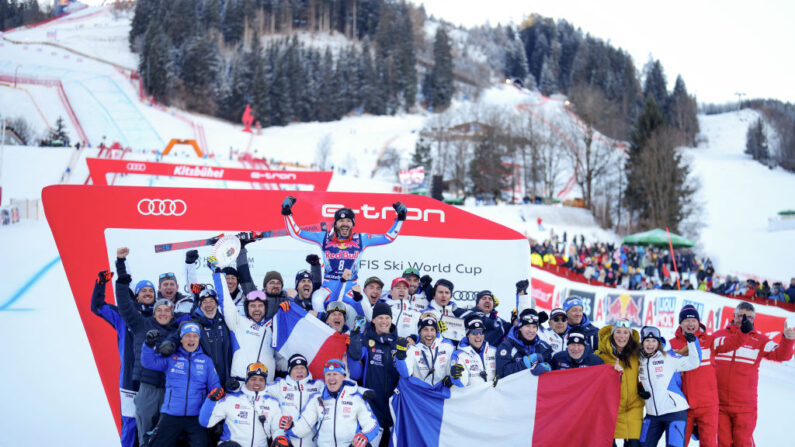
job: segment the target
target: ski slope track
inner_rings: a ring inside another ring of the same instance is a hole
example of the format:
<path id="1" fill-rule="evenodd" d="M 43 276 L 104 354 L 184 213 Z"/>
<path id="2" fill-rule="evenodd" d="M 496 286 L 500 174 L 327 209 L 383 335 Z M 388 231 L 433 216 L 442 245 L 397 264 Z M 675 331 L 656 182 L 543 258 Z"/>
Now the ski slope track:
<path id="1" fill-rule="evenodd" d="M 133 149 L 123 159 L 155 161 L 170 138 L 195 138 L 213 157 L 201 161 L 187 148 L 179 148 L 160 161 L 235 167 L 277 168 L 281 163 L 308 166 L 316 161 L 316 148 L 325 139 L 331 145 L 329 160 L 335 172 L 328 190 L 391 193 L 396 185 L 395 173 L 373 170 L 386 147 L 397 149 L 405 166 L 429 115 L 424 113 L 393 116 L 351 116 L 331 123 L 297 123 L 252 134 L 241 132 L 243 126 L 154 104 L 140 94 L 138 83 L 130 78 L 138 59 L 127 47 L 129 16 L 115 17 L 107 7 L 87 8 L 38 26 L 11 30 L 0 37 L 0 109 L 5 117 L 23 116 L 37 133 L 44 133 L 62 116 L 73 142 L 85 138 L 93 147 L 83 149 L 4 147 L 0 175 L 4 199 L 39 199 L 44 186 L 61 183 L 82 184 L 88 175 L 84 159 L 98 156 L 97 144 L 118 142 Z M 0 228 L 3 266 L 0 270 L 0 355 L 3 360 L 0 377 L 2 445 L 112 446 L 118 444 L 118 433 L 50 230 L 44 218 Z M 743 155 L 746 128 L 759 115 L 748 110 L 699 118 L 705 143 L 696 148 L 682 148 L 702 186 L 699 195 L 704 226 L 699 243 L 703 253 L 710 255 L 720 272 L 786 281 L 795 274 L 792 253 L 795 231 L 767 231 L 766 220 L 782 209 L 794 209 L 795 176 L 779 169 L 770 170 Z M 620 241 L 615 233 L 599 228 L 590 213 L 576 208 L 530 205 L 468 206 L 464 209 L 541 240 L 551 233 L 584 234 L 587 241 Z M 755 438 L 758 446 L 791 445 L 787 427 L 795 400 L 795 361 L 779 364 L 764 361 L 760 369 L 758 421 Z M 557 125 L 569 123 L 566 129 L 582 128 L 563 101 L 501 84 L 486 90 L 479 101 Z M 129 175 L 116 177 L 116 185 L 230 188 L 253 188 L 249 183 Z M 565 195 L 578 195 L 571 170 L 562 170 L 555 190 Z M 623 151 L 622 142 L 603 141 Z M 543 219 L 544 229 L 538 229 L 537 218 Z"/>

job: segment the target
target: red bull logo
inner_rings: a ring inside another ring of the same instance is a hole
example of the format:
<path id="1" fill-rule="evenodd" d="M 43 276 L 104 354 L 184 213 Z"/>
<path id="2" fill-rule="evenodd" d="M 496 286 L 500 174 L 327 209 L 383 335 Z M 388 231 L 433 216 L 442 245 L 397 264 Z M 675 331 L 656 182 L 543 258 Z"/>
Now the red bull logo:
<path id="1" fill-rule="evenodd" d="M 605 320 L 607 324 L 611 324 L 619 319 L 626 318 L 635 326 L 642 326 L 641 316 L 643 301 L 643 295 L 618 294 L 608 294 L 605 299 L 606 307 L 606 313 Z"/>

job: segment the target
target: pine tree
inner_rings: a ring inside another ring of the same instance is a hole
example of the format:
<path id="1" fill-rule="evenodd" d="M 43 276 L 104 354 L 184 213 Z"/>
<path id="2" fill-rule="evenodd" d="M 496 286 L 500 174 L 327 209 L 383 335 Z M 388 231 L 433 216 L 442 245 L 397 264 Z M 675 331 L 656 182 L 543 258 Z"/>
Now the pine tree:
<path id="1" fill-rule="evenodd" d="M 437 111 L 444 110 L 451 102 L 454 92 L 453 66 L 451 48 L 448 36 L 443 26 L 437 27 L 434 43 L 434 50 L 433 54 L 434 62 L 434 66 L 431 70 L 429 84 L 432 86 L 430 96 L 425 97 L 430 99 L 429 103 Z"/>
<path id="2" fill-rule="evenodd" d="M 59 142 L 64 145 L 68 145 L 68 134 L 66 133 L 66 129 L 65 122 L 63 117 L 59 116 L 56 121 L 55 126 L 50 132 L 47 138 L 47 140 L 51 146 L 54 143 Z"/>
<path id="3" fill-rule="evenodd" d="M 156 17 L 160 6 L 160 0 L 136 0 L 134 14 L 131 23 L 131 27 L 129 35 L 129 44 L 132 51 L 137 52 L 142 45 L 141 40 Z"/>
<path id="4" fill-rule="evenodd" d="M 161 101 L 167 98 L 170 93 L 171 87 L 175 78 L 174 73 L 174 65 L 170 55 L 171 44 L 159 20 L 155 20 L 146 32 L 141 56 L 139 60 L 139 72 L 147 91 L 156 99 Z"/>
<path id="5" fill-rule="evenodd" d="M 509 168 L 503 164 L 504 148 L 499 144 L 497 132 L 496 128 L 489 128 L 476 144 L 474 151 L 474 155 L 470 163 L 469 172 L 472 185 L 472 192 L 476 195 L 487 195 L 496 199 L 500 197 L 503 190 L 509 186 L 507 180 L 511 173 Z"/>
<path id="6" fill-rule="evenodd" d="M 243 0 L 227 0 L 223 21 L 222 28 L 224 38 L 226 43 L 237 43 L 242 37 L 244 26 L 244 4 Z"/>
<path id="7" fill-rule="evenodd" d="M 409 166 L 411 168 L 423 167 L 428 176 L 432 171 L 432 165 L 431 144 L 425 141 L 424 138 L 420 137 L 415 144 L 415 148 Z"/>
<path id="8" fill-rule="evenodd" d="M 666 106 L 668 97 L 667 88 L 667 82 L 662 65 L 659 60 L 650 61 L 645 68 L 645 77 L 643 91 L 643 95 L 644 99 L 653 98 L 656 104 L 659 108 L 663 108 Z"/>
<path id="9" fill-rule="evenodd" d="M 764 123 L 760 117 L 758 120 L 749 126 L 746 135 L 746 146 L 745 153 L 751 155 L 754 160 L 764 162 L 769 158 L 768 144 L 766 135 L 764 129 Z"/>
<path id="10" fill-rule="evenodd" d="M 179 46 L 194 36 L 198 30 L 199 21 L 194 0 L 174 0 L 172 5 L 169 6 L 169 14 L 167 14 L 168 24 L 166 28 L 167 33 L 171 41 L 175 46 Z"/>
<path id="11" fill-rule="evenodd" d="M 680 132 L 682 137 L 682 144 L 694 146 L 696 137 L 699 131 L 697 102 L 695 98 L 688 95 L 684 81 L 681 76 L 677 76 L 674 88 L 668 99 L 667 114 L 667 119 L 669 124 Z"/>
<path id="12" fill-rule="evenodd" d="M 270 90 L 264 61 L 261 59 L 261 55 L 257 54 L 256 63 L 252 85 L 252 98 L 251 103 L 255 120 L 259 122 L 262 127 L 266 127 L 271 125 L 271 115 L 272 113 L 270 101 Z"/>
<path id="13" fill-rule="evenodd" d="M 200 18 L 203 29 L 208 30 L 213 28 L 220 31 L 221 29 L 221 12 L 219 2 L 219 0 L 205 0 L 202 6 Z"/>

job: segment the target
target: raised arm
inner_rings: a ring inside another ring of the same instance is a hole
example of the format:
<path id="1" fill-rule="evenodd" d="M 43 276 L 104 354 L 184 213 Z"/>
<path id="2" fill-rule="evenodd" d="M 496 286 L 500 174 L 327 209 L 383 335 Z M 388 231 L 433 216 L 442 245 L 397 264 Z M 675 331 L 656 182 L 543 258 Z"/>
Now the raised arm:
<path id="1" fill-rule="evenodd" d="M 231 331 L 236 332 L 241 326 L 245 324 L 244 317 L 239 314 L 235 304 L 230 295 L 225 278 L 226 275 L 222 273 L 212 273 L 213 281 L 216 292 L 218 294 L 219 302 L 221 306 L 222 315 L 227 326 Z"/>
<path id="2" fill-rule="evenodd" d="M 699 341 L 694 335 L 692 339 L 688 339 L 688 356 L 677 358 L 678 362 L 676 369 L 678 371 L 689 371 L 698 368 L 701 362 L 702 357 L 702 353 Z M 692 335 L 691 333 L 686 335 Z"/>
<path id="3" fill-rule="evenodd" d="M 325 233 L 323 232 L 313 232 L 302 230 L 294 220 L 292 214 L 292 207 L 296 201 L 296 199 L 289 196 L 282 202 L 281 213 L 284 217 L 285 223 L 289 233 L 292 237 L 303 242 L 320 246 L 322 247 L 322 244 Z"/>

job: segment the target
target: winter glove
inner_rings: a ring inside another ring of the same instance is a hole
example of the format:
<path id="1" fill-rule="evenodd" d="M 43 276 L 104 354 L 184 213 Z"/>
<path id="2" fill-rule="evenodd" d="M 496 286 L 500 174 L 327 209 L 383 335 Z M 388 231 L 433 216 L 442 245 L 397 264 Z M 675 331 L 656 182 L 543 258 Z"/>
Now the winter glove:
<path id="1" fill-rule="evenodd" d="M 523 362 L 525 366 L 529 369 L 530 369 L 532 364 L 538 362 L 539 359 L 537 354 L 533 353 L 534 354 L 527 355 L 523 357 Z"/>
<path id="2" fill-rule="evenodd" d="M 279 305 L 281 309 L 282 310 L 286 312 L 289 311 L 290 307 L 290 301 L 284 301 L 279 304 Z"/>
<path id="3" fill-rule="evenodd" d="M 488 381 L 487 380 L 487 375 L 486 371 L 481 371 L 479 374 L 479 375 L 484 382 Z"/>
<path id="4" fill-rule="evenodd" d="M 367 437 L 361 433 L 357 433 L 354 437 L 350 445 L 352 447 L 366 447 L 369 443 L 369 441 Z"/>
<path id="5" fill-rule="evenodd" d="M 753 322 L 749 320 L 748 319 L 746 315 L 743 315 L 742 320 L 742 322 L 740 328 L 742 333 L 747 334 L 751 332 L 754 329 Z"/>
<path id="6" fill-rule="evenodd" d="M 529 280 L 524 279 L 526 280 L 521 280 L 516 283 L 516 292 L 518 295 L 522 295 L 527 293 L 527 290 L 529 286 Z"/>
<path id="7" fill-rule="evenodd" d="M 240 240 L 241 247 L 245 247 L 246 245 L 256 241 L 257 239 L 261 237 L 262 233 L 260 232 L 240 232 L 235 236 Z"/>
<path id="8" fill-rule="evenodd" d="M 127 274 L 123 274 L 118 276 L 117 280 L 117 284 L 123 284 L 128 285 L 132 282 L 132 278 L 131 275 Z"/>
<path id="9" fill-rule="evenodd" d="M 531 369 L 531 373 L 535 376 L 540 376 L 540 375 L 545 373 L 551 371 L 551 367 L 548 363 L 544 362 L 540 362 L 542 363 L 538 363 L 535 367 Z"/>
<path id="10" fill-rule="evenodd" d="M 359 302 L 362 300 L 363 296 L 359 291 L 353 290 L 352 291 L 352 295 L 353 299 L 355 302 Z"/>
<path id="11" fill-rule="evenodd" d="M 401 202 L 397 202 L 392 205 L 395 210 L 397 214 L 397 219 L 401 221 L 405 221 L 407 216 L 407 207 Z"/>
<path id="12" fill-rule="evenodd" d="M 694 334 L 690 333 L 685 333 L 685 337 L 688 343 L 694 342 L 696 341 L 696 337 Z"/>
<path id="13" fill-rule="evenodd" d="M 186 254 L 185 259 L 185 263 L 188 264 L 193 264 L 197 261 L 199 257 L 198 250 L 189 250 Z"/>
<path id="14" fill-rule="evenodd" d="M 651 396 L 650 392 L 646 391 L 643 386 L 642 383 L 638 383 L 638 387 L 637 391 L 639 396 L 640 397 L 645 400 L 646 400 L 652 397 Z"/>
<path id="15" fill-rule="evenodd" d="M 318 255 L 314 254 L 309 254 L 311 255 L 307 255 L 305 259 L 308 264 L 312 265 L 316 265 L 320 264 L 320 259 Z"/>
<path id="16" fill-rule="evenodd" d="M 195 295 L 196 299 L 205 288 L 205 285 L 201 284 L 191 284 L 190 288 L 191 292 Z"/>
<path id="17" fill-rule="evenodd" d="M 283 416 L 279 419 L 278 426 L 279 428 L 283 430 L 288 430 L 293 427 L 293 418 L 290 416 Z"/>
<path id="18" fill-rule="evenodd" d="M 218 261 L 216 257 L 214 256 L 209 256 L 207 259 L 207 265 L 213 273 L 217 273 L 221 271 L 220 270 L 218 266 Z"/>
<path id="19" fill-rule="evenodd" d="M 281 214 L 285 216 L 287 216 L 291 215 L 292 211 L 291 210 L 292 206 L 295 204 L 296 200 L 293 196 L 287 196 L 289 197 L 285 198 L 282 204 L 281 210 Z"/>
<path id="20" fill-rule="evenodd" d="M 145 344 L 151 348 L 155 348 L 154 347 L 157 341 L 160 337 L 160 332 L 156 329 L 150 329 L 146 334 Z"/>
<path id="21" fill-rule="evenodd" d="M 492 296 L 494 302 L 494 306 L 495 308 L 499 306 L 500 303 L 496 296 Z"/>
<path id="22" fill-rule="evenodd" d="M 462 365 L 458 364 L 453 364 L 451 367 L 450 372 L 450 376 L 455 379 L 459 379 L 461 378 L 463 374 L 464 368 Z"/>
<path id="23" fill-rule="evenodd" d="M 272 444 L 271 442 L 271 447 L 289 447 L 292 445 L 291 444 L 289 440 L 286 436 L 282 435 L 280 435 L 273 439 Z"/>
<path id="24" fill-rule="evenodd" d="M 208 395 L 209 400 L 215 402 L 225 397 L 226 393 L 224 389 L 219 387 L 220 388 L 216 388 L 212 389 Z"/>
<path id="25" fill-rule="evenodd" d="M 113 276 L 113 272 L 107 270 L 103 270 L 98 273 L 98 275 L 97 284 L 101 285 L 105 285 L 106 284 L 111 280 Z"/>
<path id="26" fill-rule="evenodd" d="M 443 321 L 438 321 L 437 326 L 440 334 L 446 331 L 447 331 L 448 328 L 445 322 Z"/>
<path id="27" fill-rule="evenodd" d="M 540 311 L 538 314 L 539 318 L 539 325 L 544 323 L 549 320 L 549 318 L 548 314 L 544 311 Z"/>
<path id="28" fill-rule="evenodd" d="M 353 327 L 352 332 L 360 332 L 361 330 L 365 325 L 367 321 L 365 317 L 360 315 L 355 317 L 354 323 Z"/>
<path id="29" fill-rule="evenodd" d="M 235 392 L 239 390 L 240 388 L 240 382 L 236 379 L 232 377 L 226 378 L 225 389 L 231 392 Z"/>
<path id="30" fill-rule="evenodd" d="M 367 389 L 362 392 L 362 397 L 366 400 L 368 401 L 372 401 L 376 399 L 376 395 L 374 391 L 370 389 Z"/>
<path id="31" fill-rule="evenodd" d="M 160 354 L 164 356 L 169 356 L 175 352 L 176 347 L 173 341 L 169 340 L 165 340 L 158 346 L 157 351 Z"/>
<path id="32" fill-rule="evenodd" d="M 402 337 L 397 339 L 396 346 L 396 350 L 395 357 L 399 360 L 406 360 L 406 353 L 408 346 L 408 340 Z"/>
<path id="33" fill-rule="evenodd" d="M 450 388 L 454 385 L 453 384 L 451 377 L 448 375 L 442 379 L 442 383 L 445 387 Z"/>
<path id="34" fill-rule="evenodd" d="M 420 279 L 420 283 L 423 289 L 423 290 L 431 286 L 432 281 L 433 281 L 431 276 L 427 275 L 423 275 Z"/>

